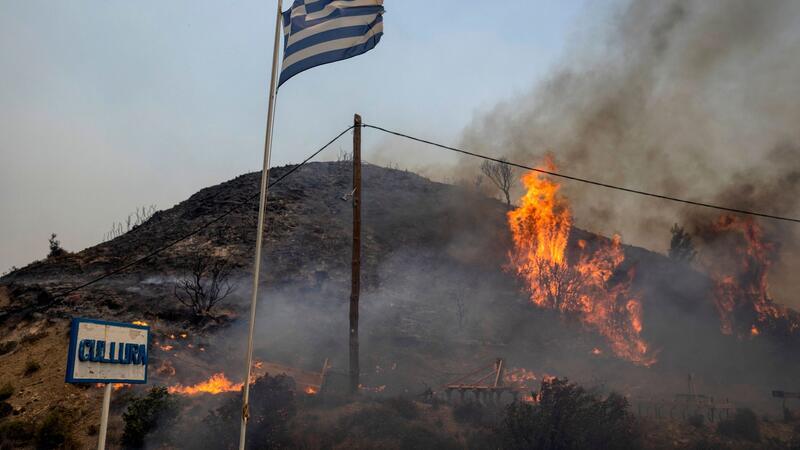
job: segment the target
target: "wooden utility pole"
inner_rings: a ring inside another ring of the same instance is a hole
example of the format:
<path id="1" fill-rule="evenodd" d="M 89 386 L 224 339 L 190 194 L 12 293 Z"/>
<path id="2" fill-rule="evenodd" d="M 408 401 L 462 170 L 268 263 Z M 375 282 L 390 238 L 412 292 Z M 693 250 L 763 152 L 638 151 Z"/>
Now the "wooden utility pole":
<path id="1" fill-rule="evenodd" d="M 358 392 L 360 371 L 359 364 L 359 353 L 358 330 L 360 285 L 361 213 L 361 116 L 355 113 L 354 120 L 353 149 L 353 193 L 352 197 L 353 207 L 353 236 L 352 259 L 352 274 L 349 319 L 349 354 L 350 390 L 353 395 Z"/>

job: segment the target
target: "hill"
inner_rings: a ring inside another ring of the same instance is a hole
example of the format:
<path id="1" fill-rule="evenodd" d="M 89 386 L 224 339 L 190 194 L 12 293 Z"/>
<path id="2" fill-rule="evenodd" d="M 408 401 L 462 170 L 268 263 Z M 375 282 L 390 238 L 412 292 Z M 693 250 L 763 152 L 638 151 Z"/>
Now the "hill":
<path id="1" fill-rule="evenodd" d="M 531 371 L 538 381 L 546 375 L 564 376 L 601 390 L 616 389 L 629 397 L 635 408 L 639 400 L 685 392 L 687 375 L 693 373 L 694 388 L 710 395 L 735 398 L 743 404 L 775 409 L 768 396 L 771 389 L 791 388 L 800 372 L 793 356 L 798 340 L 778 326 L 755 337 L 722 334 L 712 297 L 714 284 L 705 274 L 646 249 L 624 246 L 624 263 L 615 269 L 611 283 L 626 274 L 632 278 L 630 290 L 642 302 L 641 335 L 654 362 L 637 365 L 619 356 L 606 335 L 574 316 L 532 306 L 524 283 L 509 268 L 509 253 L 513 245 L 506 218 L 507 205 L 466 188 L 433 182 L 413 173 L 366 164 L 363 169 L 362 366 L 364 388 L 382 391 L 386 395 L 413 394 L 434 388 L 497 357 L 504 357 L 509 367 Z M 152 383 L 191 385 L 221 371 L 234 381 L 242 378 L 243 341 L 256 222 L 260 173 L 250 173 L 201 191 L 122 236 L 87 249 L 33 263 L 0 279 L 1 334 L 0 379 L 14 379 L 18 392 L 9 400 L 19 416 L 37 418 L 56 405 L 95 415 L 99 391 L 63 385 L 67 322 L 71 316 L 101 317 L 112 320 L 149 322 L 154 332 Z M 336 163 L 309 163 L 270 190 L 257 337 L 256 358 L 317 370 L 327 357 L 339 371 L 347 367 L 347 307 L 349 292 L 351 231 L 350 166 Z M 232 266 L 235 291 L 212 320 L 198 321 L 174 298 L 175 283 L 190 271 L 201 254 Z M 234 209 L 182 242 L 131 269 L 59 299 L 58 294 L 145 255 Z M 604 245 L 610 240 L 573 227 L 569 236 L 569 250 Z M 26 364 L 34 359 L 42 368 L 26 375 Z M 292 166 L 272 169 L 273 181 Z"/>

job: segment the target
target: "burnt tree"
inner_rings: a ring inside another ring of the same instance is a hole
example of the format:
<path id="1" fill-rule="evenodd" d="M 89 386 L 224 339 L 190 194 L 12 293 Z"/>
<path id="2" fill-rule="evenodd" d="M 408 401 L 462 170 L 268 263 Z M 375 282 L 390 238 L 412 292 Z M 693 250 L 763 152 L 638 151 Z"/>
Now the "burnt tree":
<path id="1" fill-rule="evenodd" d="M 489 161 L 484 161 L 481 166 L 482 173 L 494 183 L 497 188 L 501 190 L 505 197 L 507 204 L 510 205 L 510 190 L 515 177 L 511 167 L 505 163 L 506 159 L 502 157 L 501 162 Z"/>
<path id="2" fill-rule="evenodd" d="M 226 260 L 214 258 L 207 255 L 200 255 L 195 260 L 190 273 L 176 282 L 174 289 L 175 298 L 182 304 L 190 309 L 196 317 L 213 317 L 212 310 L 216 307 L 234 290 L 229 281 L 231 266 Z"/>

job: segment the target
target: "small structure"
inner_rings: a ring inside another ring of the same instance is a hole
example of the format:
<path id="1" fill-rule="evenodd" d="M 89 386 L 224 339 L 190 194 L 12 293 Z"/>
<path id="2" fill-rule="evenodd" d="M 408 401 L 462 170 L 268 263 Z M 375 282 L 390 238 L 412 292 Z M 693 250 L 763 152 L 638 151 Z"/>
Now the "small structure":
<path id="1" fill-rule="evenodd" d="M 736 408 L 728 399 L 717 401 L 714 397 L 696 393 L 693 381 L 693 374 L 688 374 L 688 392 L 675 394 L 672 400 L 642 400 L 637 403 L 639 416 L 676 419 L 674 418 L 687 419 L 692 416 L 704 416 L 708 421 L 712 422 L 728 418 Z"/>
<path id="2" fill-rule="evenodd" d="M 782 398 L 782 410 L 785 417 L 790 416 L 790 412 L 786 406 L 786 399 L 800 399 L 800 392 L 791 392 L 776 390 L 772 391 L 772 396 L 775 398 Z"/>
<path id="3" fill-rule="evenodd" d="M 453 392 L 459 393 L 459 400 L 463 402 L 468 392 L 473 392 L 475 401 L 485 403 L 489 402 L 496 403 L 500 401 L 502 394 L 507 392 L 512 394 L 516 399 L 517 393 L 512 387 L 504 385 L 505 362 L 503 358 L 497 358 L 493 363 L 487 366 L 483 366 L 464 376 L 450 383 L 445 384 L 444 388 L 448 401 L 451 401 Z"/>

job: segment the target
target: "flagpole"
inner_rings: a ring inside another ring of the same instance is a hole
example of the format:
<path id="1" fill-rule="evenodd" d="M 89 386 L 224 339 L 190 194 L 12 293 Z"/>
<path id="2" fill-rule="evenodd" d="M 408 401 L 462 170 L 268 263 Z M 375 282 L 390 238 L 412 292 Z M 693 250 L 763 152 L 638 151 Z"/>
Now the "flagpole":
<path id="1" fill-rule="evenodd" d="M 266 200 L 267 201 L 269 173 L 273 135 L 274 116 L 276 93 L 276 80 L 278 71 L 280 34 L 282 26 L 282 0 L 278 0 L 273 52 L 266 131 L 264 150 L 263 168 L 261 177 L 260 196 L 253 274 L 253 280 L 246 363 L 246 375 L 243 386 L 243 403 L 240 433 L 239 449 L 244 450 L 247 424 L 249 416 L 249 392 L 253 351 L 253 339 L 255 324 L 259 282 L 260 268 L 264 229 Z"/>

